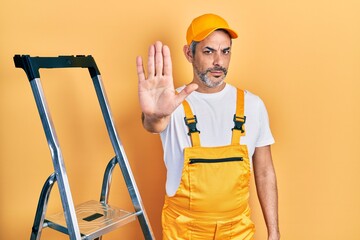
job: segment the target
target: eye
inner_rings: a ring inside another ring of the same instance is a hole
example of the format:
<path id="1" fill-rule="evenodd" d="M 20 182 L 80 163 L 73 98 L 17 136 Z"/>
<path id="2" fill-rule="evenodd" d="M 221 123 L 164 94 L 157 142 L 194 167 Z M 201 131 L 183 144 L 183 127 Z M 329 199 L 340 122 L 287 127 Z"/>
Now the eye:
<path id="1" fill-rule="evenodd" d="M 224 49 L 223 52 L 223 54 L 227 55 L 231 53 L 230 49 Z"/>
<path id="2" fill-rule="evenodd" d="M 209 55 L 213 53 L 213 51 L 208 49 L 207 49 L 203 51 L 204 54 Z"/>

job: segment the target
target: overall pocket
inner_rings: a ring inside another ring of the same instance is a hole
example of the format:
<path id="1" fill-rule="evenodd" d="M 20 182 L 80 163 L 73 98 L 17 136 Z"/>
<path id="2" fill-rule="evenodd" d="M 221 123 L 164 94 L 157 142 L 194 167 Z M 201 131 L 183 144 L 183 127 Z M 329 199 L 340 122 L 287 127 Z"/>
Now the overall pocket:
<path id="1" fill-rule="evenodd" d="M 228 158 L 207 159 L 203 158 L 193 158 L 189 159 L 188 170 L 189 170 L 190 202 L 190 209 L 196 211 L 201 211 L 205 212 L 212 211 L 218 212 L 227 211 L 238 208 L 242 197 L 242 190 L 241 183 L 244 182 L 244 175 L 246 175 L 247 170 L 244 168 L 243 157 L 230 157 Z"/>
<path id="2" fill-rule="evenodd" d="M 184 166 L 182 182 L 188 187 L 189 209 L 194 211 L 205 212 L 224 212 L 239 208 L 243 204 L 248 200 L 248 189 L 250 172 L 250 168 L 247 147 L 243 145 L 228 145 L 230 146 L 212 147 L 193 147 L 184 149 Z"/>

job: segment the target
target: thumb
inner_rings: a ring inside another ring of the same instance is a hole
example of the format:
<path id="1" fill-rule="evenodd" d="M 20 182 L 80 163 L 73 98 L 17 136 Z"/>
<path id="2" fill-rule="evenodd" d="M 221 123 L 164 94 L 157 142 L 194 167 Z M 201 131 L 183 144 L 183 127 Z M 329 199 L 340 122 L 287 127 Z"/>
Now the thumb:
<path id="1" fill-rule="evenodd" d="M 176 100 L 179 106 L 185 99 L 185 98 L 198 88 L 198 85 L 194 83 L 190 83 L 192 84 L 187 85 L 181 92 L 176 95 Z"/>

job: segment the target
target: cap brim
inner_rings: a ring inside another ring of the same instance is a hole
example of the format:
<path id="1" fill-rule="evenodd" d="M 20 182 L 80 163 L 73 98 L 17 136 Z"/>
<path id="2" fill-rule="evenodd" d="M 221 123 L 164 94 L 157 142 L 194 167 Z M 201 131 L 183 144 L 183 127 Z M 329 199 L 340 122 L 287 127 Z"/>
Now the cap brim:
<path id="1" fill-rule="evenodd" d="M 211 28 L 213 29 L 208 29 L 205 31 L 204 31 L 193 38 L 193 41 L 197 41 L 198 42 L 203 40 L 212 33 L 217 30 L 218 30 L 222 29 L 228 32 L 232 39 L 234 39 L 238 37 L 238 34 L 233 30 L 229 28 Z"/>

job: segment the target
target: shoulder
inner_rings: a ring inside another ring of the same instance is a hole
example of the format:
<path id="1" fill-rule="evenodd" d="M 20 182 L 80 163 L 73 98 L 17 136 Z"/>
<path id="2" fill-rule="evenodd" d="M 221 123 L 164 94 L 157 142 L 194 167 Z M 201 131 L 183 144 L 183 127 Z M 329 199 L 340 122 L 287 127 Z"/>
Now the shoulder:
<path id="1" fill-rule="evenodd" d="M 245 104 L 252 107 L 253 108 L 260 108 L 264 106 L 264 103 L 262 99 L 257 95 L 247 90 L 244 90 L 245 94 Z"/>
<path id="2" fill-rule="evenodd" d="M 252 101 L 261 101 L 260 97 L 257 95 L 247 90 L 244 90 L 245 97 L 249 100 Z"/>

